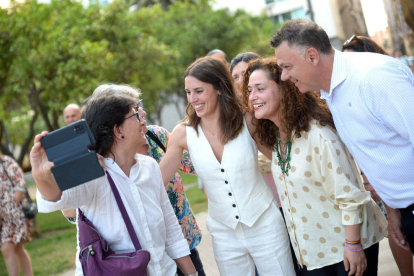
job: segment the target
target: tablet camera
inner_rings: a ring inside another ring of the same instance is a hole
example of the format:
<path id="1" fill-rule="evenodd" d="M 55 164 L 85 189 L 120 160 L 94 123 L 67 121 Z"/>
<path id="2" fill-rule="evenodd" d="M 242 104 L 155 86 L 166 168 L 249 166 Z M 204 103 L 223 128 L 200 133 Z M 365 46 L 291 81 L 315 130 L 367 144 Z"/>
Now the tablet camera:
<path id="1" fill-rule="evenodd" d="M 85 132 L 85 131 L 82 125 L 79 125 L 74 127 L 74 131 L 78 134 L 81 134 Z"/>

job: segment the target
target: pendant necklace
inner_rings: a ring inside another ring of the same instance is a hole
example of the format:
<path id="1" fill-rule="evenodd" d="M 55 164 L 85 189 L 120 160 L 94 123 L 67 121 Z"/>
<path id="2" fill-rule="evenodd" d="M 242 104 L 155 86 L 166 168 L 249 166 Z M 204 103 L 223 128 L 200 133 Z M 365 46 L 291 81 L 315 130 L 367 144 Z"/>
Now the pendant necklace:
<path id="1" fill-rule="evenodd" d="M 216 136 L 215 135 L 214 133 L 218 130 L 219 126 L 218 126 L 212 131 L 211 131 L 204 127 L 204 129 L 208 131 L 212 136 Z"/>
<path id="2" fill-rule="evenodd" d="M 288 172 L 291 167 L 290 164 L 290 158 L 291 148 L 292 144 L 290 139 L 286 142 L 282 142 L 280 138 L 279 134 L 277 135 L 276 144 L 276 151 L 278 160 L 278 164 L 280 167 L 283 173 L 289 176 Z M 282 158 L 282 153 L 285 157 L 286 158 Z M 284 146 L 284 149 L 281 147 Z"/>

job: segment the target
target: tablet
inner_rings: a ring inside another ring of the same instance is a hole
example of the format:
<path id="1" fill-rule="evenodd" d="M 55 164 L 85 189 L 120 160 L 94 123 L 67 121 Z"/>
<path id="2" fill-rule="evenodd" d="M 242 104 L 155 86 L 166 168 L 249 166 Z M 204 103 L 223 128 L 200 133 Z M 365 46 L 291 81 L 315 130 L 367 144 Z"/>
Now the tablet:
<path id="1" fill-rule="evenodd" d="M 90 151 L 87 149 L 95 143 L 94 139 L 84 119 L 81 120 L 54 131 L 43 137 L 41 140 L 42 145 L 45 150 L 49 161 L 55 162 L 51 170 L 58 185 L 60 190 L 63 191 L 74 187 L 100 177 L 105 174 L 103 169 L 99 163 L 97 155 L 94 151 Z"/>

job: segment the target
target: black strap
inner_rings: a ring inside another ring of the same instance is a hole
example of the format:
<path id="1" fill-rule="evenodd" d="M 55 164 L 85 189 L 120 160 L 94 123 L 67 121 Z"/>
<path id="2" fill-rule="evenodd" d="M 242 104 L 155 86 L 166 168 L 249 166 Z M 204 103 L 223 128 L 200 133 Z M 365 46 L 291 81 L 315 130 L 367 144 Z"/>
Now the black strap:
<path id="1" fill-rule="evenodd" d="M 3 158 L 0 157 L 0 161 L 3 167 L 3 169 L 8 179 L 9 179 L 12 184 L 12 185 L 16 185 L 14 183 L 7 172 L 6 165 L 5 167 Z M 25 190 L 25 195 L 29 203 L 32 203 L 32 200 L 28 192 L 27 187 Z"/>
<path id="2" fill-rule="evenodd" d="M 118 206 L 128 231 L 131 239 L 134 245 L 136 251 L 139 251 L 141 248 L 141 246 L 138 239 L 126 210 L 119 193 L 113 181 L 113 180 L 108 171 L 106 171 L 107 177 L 109 181 L 110 185 L 115 197 Z"/>
<path id="3" fill-rule="evenodd" d="M 146 134 L 149 138 L 155 142 L 164 152 L 166 152 L 166 148 L 165 147 L 156 135 L 149 130 L 148 131 Z"/>

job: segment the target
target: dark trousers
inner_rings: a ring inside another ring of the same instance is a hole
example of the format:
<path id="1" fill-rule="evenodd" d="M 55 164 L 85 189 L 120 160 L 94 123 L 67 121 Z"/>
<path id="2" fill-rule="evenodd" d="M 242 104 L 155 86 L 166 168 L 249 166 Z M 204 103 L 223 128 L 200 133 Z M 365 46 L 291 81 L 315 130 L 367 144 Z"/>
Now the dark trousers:
<path id="1" fill-rule="evenodd" d="M 203 265 L 199 256 L 198 250 L 195 247 L 194 249 L 190 251 L 190 257 L 196 270 L 197 271 L 199 276 L 206 276 L 205 271 L 204 273 Z M 181 269 L 177 268 L 177 272 L 178 276 L 184 276 L 184 274 L 179 270 Z"/>
<path id="2" fill-rule="evenodd" d="M 411 251 L 414 256 L 414 212 L 414 203 L 406 208 L 402 209 L 400 209 L 402 226 L 404 232 L 407 238 Z"/>
<path id="3" fill-rule="evenodd" d="M 342 262 L 335 264 L 323 267 L 322 268 L 309 271 L 306 268 L 306 266 L 304 266 L 301 272 L 301 276 L 348 276 L 348 272 L 345 269 L 343 261 Z M 363 274 L 363 276 L 376 276 L 378 271 L 378 261 L 379 247 L 379 243 L 375 243 L 377 244 L 372 245 L 368 248 L 364 250 L 365 255 L 367 260 L 367 268 Z"/>

